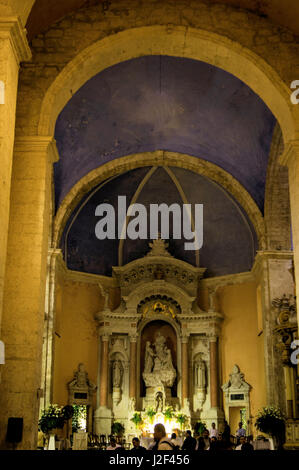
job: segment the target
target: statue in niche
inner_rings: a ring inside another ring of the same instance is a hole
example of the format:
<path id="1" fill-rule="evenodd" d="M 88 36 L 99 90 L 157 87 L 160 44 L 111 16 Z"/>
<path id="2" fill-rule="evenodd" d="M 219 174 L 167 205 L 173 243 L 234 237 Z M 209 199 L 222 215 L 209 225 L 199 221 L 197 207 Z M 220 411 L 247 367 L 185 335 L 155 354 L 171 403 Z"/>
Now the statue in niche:
<path id="1" fill-rule="evenodd" d="M 155 355 L 153 349 L 152 349 L 150 341 L 147 341 L 146 343 L 145 356 L 145 363 L 144 372 L 146 373 L 151 372 L 153 367 L 154 361 L 154 357 Z"/>
<path id="2" fill-rule="evenodd" d="M 155 398 L 156 404 L 156 412 L 158 413 L 162 413 L 163 411 L 163 396 L 161 392 L 158 392 L 156 396 L 156 400 Z"/>
<path id="3" fill-rule="evenodd" d="M 123 369 L 121 361 L 118 359 L 114 361 L 113 366 L 113 388 L 120 388 L 121 386 L 122 377 L 123 373 Z"/>
<path id="4" fill-rule="evenodd" d="M 166 338 L 158 331 L 155 342 L 152 346 L 149 340 L 146 345 L 145 358 L 145 365 L 143 374 L 143 378 L 147 387 L 152 387 L 161 386 L 172 387 L 173 384 L 176 377 L 176 372 L 173 366 L 171 354 L 171 350 L 166 345 Z"/>
<path id="5" fill-rule="evenodd" d="M 205 362 L 200 358 L 195 363 L 195 386 L 198 388 L 202 389 L 206 387 L 206 371 Z"/>
<path id="6" fill-rule="evenodd" d="M 74 379 L 68 384 L 68 388 L 88 388 L 92 390 L 96 390 L 96 386 L 89 380 L 88 375 L 85 369 L 84 363 L 80 363 L 78 367 L 78 369 L 74 374 Z"/>

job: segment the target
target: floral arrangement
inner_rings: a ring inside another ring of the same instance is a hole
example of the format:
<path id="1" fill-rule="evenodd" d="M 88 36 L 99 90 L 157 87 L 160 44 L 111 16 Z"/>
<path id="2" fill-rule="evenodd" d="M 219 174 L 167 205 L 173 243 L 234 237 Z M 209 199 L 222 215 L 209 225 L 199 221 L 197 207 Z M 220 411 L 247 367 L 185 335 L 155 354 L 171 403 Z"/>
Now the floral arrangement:
<path id="1" fill-rule="evenodd" d="M 136 428 L 140 427 L 141 426 L 143 422 L 142 417 L 140 412 L 135 412 L 132 418 L 131 417 L 131 421 L 135 424 Z"/>
<path id="2" fill-rule="evenodd" d="M 153 407 L 149 407 L 145 412 L 145 417 L 146 415 L 149 419 L 150 424 L 152 424 L 154 420 L 154 416 L 155 416 L 157 412 L 156 411 Z"/>
<path id="3" fill-rule="evenodd" d="M 163 413 L 164 416 L 166 420 L 170 420 L 174 417 L 175 413 L 173 407 L 171 406 L 167 406 L 169 407 L 166 407 Z"/>
<path id="4" fill-rule="evenodd" d="M 177 413 L 175 416 L 176 420 L 179 424 L 180 425 L 180 429 L 182 430 L 187 421 L 187 415 L 186 415 L 182 413 Z"/>
<path id="5" fill-rule="evenodd" d="M 39 428 L 42 432 L 46 434 L 50 432 L 52 429 L 57 428 L 62 428 L 64 424 L 65 420 L 65 418 L 63 414 L 63 408 L 60 407 L 56 404 L 50 404 L 47 408 L 42 411 L 42 414 L 38 424 L 39 424 Z"/>
<path id="6" fill-rule="evenodd" d="M 272 406 L 269 407 L 263 407 L 258 413 L 257 418 L 255 424 L 256 428 L 260 431 L 274 437 L 281 438 L 284 436 L 285 428 L 285 417 L 279 408 Z"/>

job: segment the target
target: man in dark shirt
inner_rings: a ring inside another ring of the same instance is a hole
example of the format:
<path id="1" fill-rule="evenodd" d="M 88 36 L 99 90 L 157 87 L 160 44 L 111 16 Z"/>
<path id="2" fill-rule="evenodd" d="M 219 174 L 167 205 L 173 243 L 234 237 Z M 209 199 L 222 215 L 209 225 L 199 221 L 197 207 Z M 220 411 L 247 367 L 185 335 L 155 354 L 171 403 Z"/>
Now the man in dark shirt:
<path id="1" fill-rule="evenodd" d="M 132 440 L 132 442 L 133 446 L 131 450 L 133 451 L 137 451 L 142 452 L 146 451 L 146 448 L 140 445 L 140 441 L 138 437 L 134 437 Z"/>
<path id="2" fill-rule="evenodd" d="M 196 447 L 196 439 L 192 437 L 191 431 L 189 430 L 187 430 L 186 433 L 186 437 L 182 446 L 182 450 L 190 451 L 194 451 Z"/>

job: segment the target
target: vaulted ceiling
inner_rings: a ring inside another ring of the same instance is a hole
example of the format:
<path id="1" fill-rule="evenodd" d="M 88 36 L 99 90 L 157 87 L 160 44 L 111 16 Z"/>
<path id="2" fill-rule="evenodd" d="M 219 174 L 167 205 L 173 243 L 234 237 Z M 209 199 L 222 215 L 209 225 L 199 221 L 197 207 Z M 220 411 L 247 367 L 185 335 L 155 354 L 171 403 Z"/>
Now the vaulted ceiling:
<path id="1" fill-rule="evenodd" d="M 84 197 L 70 217 L 61 240 L 61 245 L 68 268 L 74 270 L 112 276 L 112 266 L 122 265 L 146 255 L 149 250 L 150 232 L 150 204 L 159 204 L 164 203 L 170 206 L 176 202 L 181 208 L 183 203 L 191 204 L 193 215 L 195 204 L 203 204 L 203 247 L 198 251 L 187 251 L 184 245 L 187 240 L 183 237 L 179 239 L 173 239 L 173 219 L 170 215 L 169 252 L 175 257 L 193 265 L 207 268 L 206 277 L 244 272 L 251 269 L 257 247 L 256 234 L 247 216 L 237 202 L 221 187 L 207 178 L 184 169 L 171 167 L 167 169 L 163 167 L 153 168 L 144 167 L 127 172 L 101 184 Z M 111 239 L 99 240 L 96 235 L 95 226 L 102 218 L 95 215 L 96 209 L 102 203 L 109 204 L 114 208 L 116 219 L 116 227 L 118 231 L 118 195 L 126 196 L 126 207 L 133 203 L 143 204 L 147 211 L 147 218 L 142 219 L 143 223 L 147 223 L 147 239 L 126 240 Z"/>
<path id="2" fill-rule="evenodd" d="M 108 1 L 104 0 L 64 0 L 60 1 L 44 0 L 36 0 L 29 16 L 26 27 L 27 27 L 29 39 L 31 39 L 38 34 L 47 30 L 51 25 L 64 16 L 86 5 L 92 5 L 99 4 L 101 8 L 113 8 L 113 0 Z M 299 2 L 294 0 L 209 0 L 210 3 L 218 3 L 227 4 L 239 8 L 246 9 L 268 18 L 272 22 L 289 29 L 299 35 L 299 24 L 298 20 L 299 14 Z"/>
<path id="3" fill-rule="evenodd" d="M 57 120 L 55 136 L 61 160 L 55 166 L 56 207 L 58 207 L 71 188 L 90 171 L 111 160 L 136 153 L 163 150 L 191 155 L 212 162 L 228 172 L 242 184 L 263 212 L 267 165 L 275 119 L 270 111 L 258 96 L 236 77 L 218 68 L 205 63 L 188 59 L 163 56 L 147 56 L 118 64 L 102 72 L 90 80 L 71 98 Z"/>

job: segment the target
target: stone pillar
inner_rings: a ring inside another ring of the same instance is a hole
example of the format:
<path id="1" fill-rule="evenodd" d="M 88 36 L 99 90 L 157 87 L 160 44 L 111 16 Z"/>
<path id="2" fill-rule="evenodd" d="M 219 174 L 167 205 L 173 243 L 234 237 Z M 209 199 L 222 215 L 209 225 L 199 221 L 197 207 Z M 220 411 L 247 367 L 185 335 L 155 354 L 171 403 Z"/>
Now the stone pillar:
<path id="1" fill-rule="evenodd" d="M 294 257 L 294 262 L 295 280 L 296 286 L 299 286 L 299 139 L 285 145 L 285 150 L 280 159 L 280 163 L 283 165 L 288 166 L 289 180 L 289 188 L 291 212 L 292 230 L 292 234 Z M 299 328 L 299 297 L 297 293 L 297 322 Z"/>
<path id="2" fill-rule="evenodd" d="M 130 340 L 130 359 L 129 380 L 129 398 L 135 398 L 136 400 L 136 388 L 137 382 L 136 377 L 137 377 L 136 373 L 137 361 L 137 346 L 136 337 L 131 335 Z"/>
<path id="3" fill-rule="evenodd" d="M 39 405 L 39 389 L 41 385 L 42 355 L 47 265 L 47 256 L 49 240 L 49 224 L 51 216 L 52 172 L 52 163 L 58 159 L 55 141 L 49 137 L 24 137 L 16 139 L 12 176 L 11 204 L 3 307 L 2 328 L 2 337 L 6 345 L 6 363 L 3 368 L 0 398 L 1 419 L 0 424 L 0 448 L 6 448 L 5 437 L 8 417 L 22 417 L 24 421 L 23 440 L 18 449 L 36 449 Z"/>
<path id="4" fill-rule="evenodd" d="M 26 39 L 26 33 L 17 17 L 0 17 L 0 153 L 1 157 L 0 176 L 0 218 L 1 222 L 0 239 L 0 331 L 1 329 L 1 322 L 3 302 L 3 291 L 7 249 L 7 241 L 9 221 L 11 179 L 15 126 L 16 103 L 18 80 L 19 66 L 20 62 L 30 60 L 31 56 L 31 52 Z"/>
<path id="5" fill-rule="evenodd" d="M 106 434 L 110 434 L 111 432 L 112 415 L 111 411 L 108 407 L 109 370 L 109 335 L 105 334 L 101 334 L 101 344 L 100 363 L 99 367 L 100 371 L 99 378 L 99 405 L 94 414 L 94 430 L 97 435 Z"/>
<path id="6" fill-rule="evenodd" d="M 291 252 L 275 251 L 258 251 L 253 269 L 252 271 L 255 277 L 258 288 L 260 292 L 260 308 L 262 313 L 261 326 L 262 327 L 261 338 L 263 345 L 264 363 L 261 370 L 265 378 L 266 386 L 266 395 L 267 405 L 273 405 L 278 406 L 286 412 L 285 383 L 282 363 L 279 351 L 276 346 L 277 340 L 274 330 L 277 325 L 277 315 L 272 306 L 272 301 L 276 298 L 282 298 L 285 293 L 288 296 L 294 293 L 294 285 L 291 270 L 293 257 Z"/>
<path id="7" fill-rule="evenodd" d="M 188 376 L 189 371 L 188 366 L 188 336 L 184 336 L 183 338 L 182 336 L 181 352 L 182 358 L 182 404 L 184 407 L 185 403 L 185 400 L 189 398 Z"/>
<path id="8" fill-rule="evenodd" d="M 101 339 L 101 353 L 100 376 L 100 407 L 107 407 L 108 401 L 108 367 L 109 363 L 108 358 L 108 336 L 102 336 Z"/>
<path id="9" fill-rule="evenodd" d="M 209 341 L 210 349 L 210 400 L 211 408 L 219 408 L 219 377 L 218 352 L 218 348 L 217 337 L 210 337 L 210 343 Z"/>

